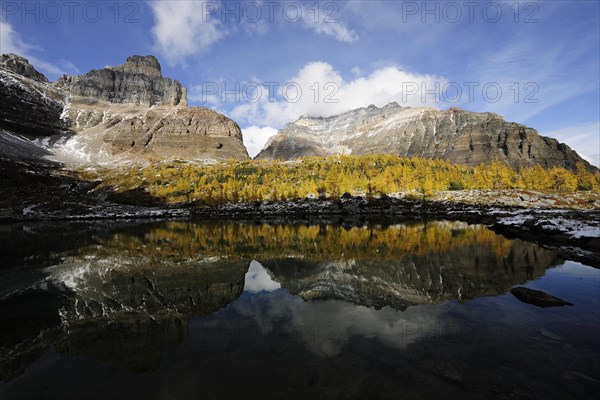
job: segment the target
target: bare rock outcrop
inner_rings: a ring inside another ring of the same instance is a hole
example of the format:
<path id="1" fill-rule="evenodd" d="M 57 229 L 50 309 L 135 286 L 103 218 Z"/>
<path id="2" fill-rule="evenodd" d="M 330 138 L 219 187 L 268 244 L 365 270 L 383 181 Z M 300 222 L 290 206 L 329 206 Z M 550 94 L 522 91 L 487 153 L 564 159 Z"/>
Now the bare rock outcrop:
<path id="1" fill-rule="evenodd" d="M 257 157 L 263 159 L 291 159 L 311 155 L 392 153 L 404 156 L 443 159 L 461 164 L 476 165 L 496 160 L 517 167 L 540 165 L 544 167 L 563 167 L 574 170 L 578 162 L 583 161 L 590 169 L 594 169 L 570 148 L 554 139 L 540 136 L 536 130 L 520 124 L 506 121 L 498 114 L 469 112 L 456 108 L 442 110 L 426 107 L 410 108 L 391 103 L 381 109 L 373 105 L 328 118 L 303 117 L 287 125 L 271 138 Z"/>
<path id="2" fill-rule="evenodd" d="M 0 105 L 0 132 L 0 154 L 13 153 L 15 141 L 41 139 L 26 146 L 19 144 L 19 149 L 35 149 L 35 157 L 41 152 L 53 161 L 72 164 L 91 162 L 108 166 L 124 160 L 173 159 L 201 161 L 223 161 L 230 158 L 243 159 L 250 158 L 243 144 L 241 130 L 235 122 L 225 116 L 203 107 L 187 107 L 187 91 L 179 82 L 162 76 L 160 64 L 154 56 L 132 56 L 122 65 L 95 70 L 80 76 L 64 76 L 54 83 L 50 83 L 23 58 L 12 55 L 1 55 L 0 60 L 0 91 L 2 98 Z"/>
<path id="3" fill-rule="evenodd" d="M 132 56 L 127 59 L 125 64 L 113 67 L 108 66 L 102 69 L 93 70 L 81 76 L 63 75 L 54 85 L 67 93 L 74 101 L 94 103 L 100 101 L 112 103 L 141 105 L 149 107 L 153 105 L 187 105 L 187 95 L 186 88 L 177 81 L 162 76 L 160 64 L 154 56 Z"/>
<path id="4" fill-rule="evenodd" d="M 30 64 L 28 60 L 22 57 L 12 53 L 8 54 L 0 54 L 0 68 L 10 71 L 14 73 L 34 80 L 40 82 L 45 83 L 49 82 L 46 76 L 39 72 Z"/>
<path id="5" fill-rule="evenodd" d="M 204 107 L 154 106 L 149 108 L 140 106 L 106 104 L 101 110 L 96 106 L 79 104 L 67 111 L 74 128 L 78 133 L 68 140 L 66 146 L 56 148 L 57 160 L 69 160 L 70 156 L 83 154 L 88 155 L 87 161 L 102 164 L 109 160 L 154 159 L 175 159 L 197 161 L 209 160 L 222 161 L 232 158 L 249 158 L 243 143 L 241 130 L 235 122 L 223 115 Z"/>

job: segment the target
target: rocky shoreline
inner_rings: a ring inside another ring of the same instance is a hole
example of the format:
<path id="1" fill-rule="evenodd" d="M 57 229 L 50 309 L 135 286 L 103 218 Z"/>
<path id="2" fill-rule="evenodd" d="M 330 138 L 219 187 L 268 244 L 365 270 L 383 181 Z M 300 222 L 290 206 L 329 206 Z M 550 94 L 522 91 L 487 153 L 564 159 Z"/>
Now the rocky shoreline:
<path id="1" fill-rule="evenodd" d="M 339 201 L 323 200 L 308 200 L 281 202 L 261 202 L 229 204 L 214 207 L 198 206 L 190 209 L 192 217 L 204 219 L 238 219 L 259 220 L 265 222 L 288 222 L 292 220 L 301 223 L 341 223 L 353 226 L 368 223 L 390 224 L 403 219 L 440 219 L 488 225 L 491 230 L 510 238 L 517 238 L 537 243 L 546 247 L 559 248 L 561 255 L 565 258 L 583 262 L 600 268 L 600 209 L 537 209 L 512 206 L 499 206 L 490 204 L 464 203 L 424 199 L 390 198 L 369 199 L 345 195 Z"/>
<path id="2" fill-rule="evenodd" d="M 143 219 L 241 220 L 276 223 L 301 223 L 312 224 L 337 223 L 353 226 L 372 223 L 384 225 L 410 219 L 439 219 L 484 224 L 494 231 L 510 238 L 517 238 L 560 249 L 560 256 L 600 268 L 600 193 L 572 194 L 535 193 L 522 191 L 472 191 L 438 192 L 426 197 L 410 193 L 374 198 L 345 194 L 338 200 L 312 199 L 289 201 L 260 201 L 245 203 L 232 203 L 213 206 L 193 204 L 166 205 L 144 193 L 138 196 L 123 198 L 116 197 L 109 189 L 94 190 L 98 183 L 83 181 L 63 170 L 35 164 L 23 164 L 16 168 L 14 163 L 2 163 L 3 172 L 8 172 L 20 185 L 9 185 L 0 190 L 0 222 L 7 223 L 45 221 L 61 221 Z"/>

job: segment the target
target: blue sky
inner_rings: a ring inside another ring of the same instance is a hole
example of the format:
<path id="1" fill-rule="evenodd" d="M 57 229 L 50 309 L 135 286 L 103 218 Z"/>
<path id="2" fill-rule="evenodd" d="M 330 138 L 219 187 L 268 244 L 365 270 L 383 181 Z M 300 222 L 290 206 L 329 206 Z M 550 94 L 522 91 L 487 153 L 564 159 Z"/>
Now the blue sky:
<path id="1" fill-rule="evenodd" d="M 426 105 L 444 108 L 455 106 L 474 111 L 494 111 L 512 121 L 523 123 L 570 145 L 590 161 L 599 166 L 600 137 L 600 3 L 596 1 L 417 1 L 196 1 L 169 1 L 43 2 L 2 1 L 0 33 L 0 52 L 19 52 L 52 80 L 64 73 L 72 74 L 121 63 L 131 54 L 154 54 L 160 59 L 164 75 L 178 80 L 188 87 L 190 104 L 209 106 L 233 118 L 242 126 L 249 151 L 254 154 L 276 129 L 302 115 L 328 116 L 368 104 L 384 105 L 393 100 L 410 106 Z"/>

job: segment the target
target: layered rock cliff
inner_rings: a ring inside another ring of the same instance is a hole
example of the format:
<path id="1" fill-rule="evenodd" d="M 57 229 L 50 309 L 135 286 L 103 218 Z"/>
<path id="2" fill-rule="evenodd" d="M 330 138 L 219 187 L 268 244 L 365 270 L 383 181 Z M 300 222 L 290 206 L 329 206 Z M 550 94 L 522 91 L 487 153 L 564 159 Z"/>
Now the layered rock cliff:
<path id="1" fill-rule="evenodd" d="M 436 158 L 469 165 L 476 165 L 496 160 L 517 167 L 536 165 L 547 167 L 559 166 L 574 170 L 578 161 L 584 161 L 575 151 L 553 139 L 541 136 L 533 129 L 520 124 L 506 121 L 495 113 L 474 113 L 455 108 L 444 110 L 426 107 L 410 108 L 391 103 L 379 109 L 373 105 L 328 118 L 303 117 L 296 121 L 288 124 L 273 137 L 269 141 L 256 158 L 263 159 L 282 159 L 286 160 L 312 155 L 392 153 L 410 157 Z"/>
<path id="2" fill-rule="evenodd" d="M 14 159 L 15 142 L 19 148 L 19 159 L 31 152 L 31 158 L 39 157 L 39 153 L 53 161 L 72 164 L 93 163 L 111 166 L 121 161 L 141 161 L 151 159 L 181 159 L 197 161 L 220 161 L 232 158 L 245 159 L 249 156 L 243 144 L 241 130 L 234 121 L 209 109 L 198 107 L 187 107 L 187 89 L 178 82 L 162 76 L 160 64 L 154 56 L 132 56 L 122 65 L 95 70 L 80 76 L 64 76 L 54 83 L 48 83 L 46 78 L 32 67 L 27 60 L 15 55 L 3 55 L 0 59 L 0 91 L 3 97 L 0 109 L 0 154 Z"/>
<path id="3" fill-rule="evenodd" d="M 63 90 L 71 97 L 71 101 L 90 102 L 94 103 L 100 101 L 112 103 L 141 105 L 149 107 L 155 105 L 187 105 L 187 89 L 178 82 L 162 76 L 160 64 L 154 56 L 132 56 L 127 59 L 125 64 L 113 67 L 109 66 L 99 70 L 93 70 L 81 76 L 63 75 L 54 85 Z"/>

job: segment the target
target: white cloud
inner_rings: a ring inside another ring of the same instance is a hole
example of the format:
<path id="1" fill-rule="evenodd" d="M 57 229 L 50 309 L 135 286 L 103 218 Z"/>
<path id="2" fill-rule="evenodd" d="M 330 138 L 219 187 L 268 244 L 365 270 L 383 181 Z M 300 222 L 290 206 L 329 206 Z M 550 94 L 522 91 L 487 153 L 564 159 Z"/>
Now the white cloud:
<path id="1" fill-rule="evenodd" d="M 337 41 L 351 43 L 359 40 L 359 35 L 354 30 L 347 27 L 335 16 L 335 10 L 329 10 L 333 15 L 329 16 L 327 12 L 321 12 L 315 15 L 314 6 L 313 5 L 313 10 L 303 7 L 302 11 L 303 19 L 303 25 L 307 28 L 312 30 L 316 33 L 334 37 Z"/>
<path id="2" fill-rule="evenodd" d="M 31 53 L 38 51 L 43 51 L 40 47 L 33 45 L 22 40 L 20 36 L 14 29 L 12 25 L 6 22 L 0 21 L 0 53 L 13 53 L 21 56 L 25 58 L 38 70 L 47 75 L 51 78 L 59 76 L 63 74 L 76 74 L 81 72 L 72 62 L 65 60 L 59 60 L 57 64 L 49 62 L 34 55 Z"/>
<path id="3" fill-rule="evenodd" d="M 593 122 L 570 127 L 563 128 L 556 130 L 542 133 L 542 135 L 554 138 L 560 142 L 564 142 L 577 152 L 582 157 L 595 166 L 600 167 L 600 122 Z"/>
<path id="4" fill-rule="evenodd" d="M 252 158 L 256 156 L 264 146 L 270 137 L 274 136 L 277 132 L 277 129 L 270 127 L 266 127 L 250 126 L 242 129 L 243 137 L 243 141 L 246 148 L 249 154 Z"/>
<path id="5" fill-rule="evenodd" d="M 347 81 L 330 64 L 323 62 L 312 62 L 305 65 L 295 76 L 280 84 L 277 96 L 274 100 L 269 98 L 269 88 L 264 86 L 259 101 L 240 104 L 231 111 L 231 117 L 251 125 L 279 127 L 304 115 L 323 117 L 335 115 L 357 108 L 373 104 L 380 107 L 394 101 L 409 106 L 436 105 L 432 95 L 423 100 L 420 96 L 403 95 L 403 90 L 412 85 L 434 87 L 438 81 L 442 86 L 448 81 L 444 78 L 430 75 L 420 75 L 407 72 L 394 66 L 380 68 L 366 76 L 356 77 L 352 80 Z M 300 87 L 300 96 L 295 88 Z"/>
<path id="6" fill-rule="evenodd" d="M 155 47 L 166 59 L 169 65 L 183 64 L 188 57 L 202 54 L 209 50 L 211 46 L 227 35 L 224 26 L 218 18 L 216 7 L 220 4 L 214 1 L 149 1 L 149 5 L 153 12 L 155 19 L 155 24 L 152 31 L 155 41 Z"/>
<path id="7" fill-rule="evenodd" d="M 3 53 L 18 53 L 23 54 L 35 48 L 35 47 L 22 41 L 20 37 L 10 24 L 6 22 L 0 21 L 0 51 Z"/>
<path id="8" fill-rule="evenodd" d="M 290 11 L 291 16 L 283 12 L 286 7 L 281 4 L 272 10 L 273 1 L 268 8 L 260 1 L 252 2 L 252 11 L 247 11 L 247 5 L 242 2 L 231 4 L 226 7 L 219 1 L 189 0 L 169 0 L 167 1 L 147 1 L 154 15 L 155 24 L 152 28 L 155 49 L 164 56 L 170 65 L 184 64 L 187 58 L 204 54 L 216 43 L 228 34 L 243 32 L 250 35 L 259 35 L 267 33 L 269 23 L 276 22 L 295 25 L 296 16 L 294 11 Z M 316 33 L 334 37 L 337 41 L 351 43 L 358 40 L 358 34 L 336 18 L 331 18 L 325 10 L 315 16 L 315 11 L 297 2 L 290 2 L 298 16 L 298 24 Z"/>

